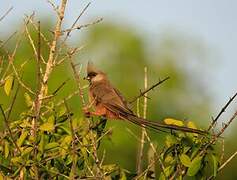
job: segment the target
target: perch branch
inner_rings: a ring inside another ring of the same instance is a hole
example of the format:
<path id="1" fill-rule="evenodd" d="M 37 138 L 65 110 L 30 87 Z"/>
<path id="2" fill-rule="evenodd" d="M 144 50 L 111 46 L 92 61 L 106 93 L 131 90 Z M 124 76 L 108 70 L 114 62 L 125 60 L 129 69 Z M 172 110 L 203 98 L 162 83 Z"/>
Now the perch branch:
<path id="1" fill-rule="evenodd" d="M 160 80 L 159 81 L 159 82 L 153 85 L 149 88 L 141 92 L 140 93 L 139 95 L 135 97 L 130 101 L 129 102 L 130 104 L 134 102 L 139 98 L 143 96 L 151 90 L 152 90 L 167 80 L 171 78 L 169 77 L 164 78 L 166 79 Z"/>

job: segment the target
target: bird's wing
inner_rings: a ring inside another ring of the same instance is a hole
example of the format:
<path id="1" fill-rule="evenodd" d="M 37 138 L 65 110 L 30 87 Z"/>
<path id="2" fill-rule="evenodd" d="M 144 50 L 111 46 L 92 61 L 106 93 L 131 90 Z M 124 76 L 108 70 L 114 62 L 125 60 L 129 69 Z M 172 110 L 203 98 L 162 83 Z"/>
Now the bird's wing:
<path id="1" fill-rule="evenodd" d="M 93 97 L 97 99 L 98 102 L 102 104 L 108 109 L 113 112 L 117 114 L 123 113 L 127 113 L 132 114 L 132 112 L 127 106 L 126 100 L 125 99 L 120 92 L 111 85 L 110 84 L 105 82 L 106 83 L 101 83 L 97 85 L 92 88 L 92 93 Z"/>

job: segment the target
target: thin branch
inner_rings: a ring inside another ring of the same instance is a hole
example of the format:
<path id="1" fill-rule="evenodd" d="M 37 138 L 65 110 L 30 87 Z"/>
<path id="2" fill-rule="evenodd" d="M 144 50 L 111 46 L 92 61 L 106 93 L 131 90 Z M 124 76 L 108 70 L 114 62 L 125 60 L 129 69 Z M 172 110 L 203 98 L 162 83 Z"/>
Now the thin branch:
<path id="1" fill-rule="evenodd" d="M 80 51 L 86 46 L 82 45 L 82 46 L 75 48 L 74 48 L 68 52 L 67 53 L 66 55 L 59 60 L 57 61 L 55 65 L 57 66 L 63 63 L 68 57 L 69 54 L 70 56 L 74 55 Z M 75 66 L 76 68 L 76 63 Z"/>
<path id="2" fill-rule="evenodd" d="M 60 85 L 52 94 L 52 95 L 56 95 L 59 90 L 69 81 L 69 78 L 67 79 L 62 83 Z"/>
<path id="3" fill-rule="evenodd" d="M 26 30 L 26 34 L 29 40 L 33 50 L 35 58 L 36 58 L 38 62 L 38 59 L 40 63 L 41 60 L 41 58 L 44 63 L 45 61 L 42 55 L 40 55 L 42 54 L 37 52 L 41 50 L 39 48 L 41 47 L 40 43 L 41 45 L 41 38 L 39 37 L 41 37 L 40 33 L 41 35 L 40 30 L 41 32 L 40 27 L 40 21 L 38 21 L 37 31 L 38 33 L 38 44 L 37 48 L 35 47 L 33 39 L 31 36 L 29 31 L 27 25 L 25 25 Z M 31 20 L 32 22 L 32 19 Z"/>
<path id="4" fill-rule="evenodd" d="M 51 5 L 53 9 L 57 14 L 59 16 L 60 15 L 59 8 L 59 7 L 54 4 L 51 0 L 47 0 L 47 2 Z"/>
<path id="5" fill-rule="evenodd" d="M 202 150 L 199 154 L 200 155 L 206 154 L 205 153 L 208 147 L 216 142 L 216 141 L 224 132 L 233 121 L 237 116 L 237 110 L 232 116 L 227 123 L 225 123 L 223 127 L 219 132 L 219 133 L 212 137 L 212 138 L 209 143 L 208 143 L 204 146 Z"/>
<path id="6" fill-rule="evenodd" d="M 79 90 L 79 94 L 81 99 L 82 105 L 84 107 L 86 107 L 85 99 L 84 98 L 84 94 L 82 90 L 82 87 L 80 81 L 80 75 L 81 67 L 78 73 L 77 72 L 76 68 L 72 60 L 71 54 L 70 56 L 69 54 L 69 58 L 72 70 L 73 70 L 74 76 L 77 82 L 77 85 Z"/>
<path id="7" fill-rule="evenodd" d="M 13 61 L 10 61 L 10 63 L 12 66 L 12 68 L 17 79 L 20 85 L 26 90 L 33 95 L 35 95 L 35 92 L 29 87 L 24 83 L 20 77 L 20 76 L 17 71 L 15 65 L 14 66 Z"/>
<path id="8" fill-rule="evenodd" d="M 33 26 L 35 30 L 39 33 L 40 33 L 41 37 L 46 43 L 49 48 L 50 46 L 50 42 L 49 41 L 42 32 L 39 32 L 38 27 L 33 21 L 32 19 L 29 19 L 30 22 Z M 44 63 L 46 64 L 45 61 Z M 26 17 L 28 17 L 27 15 Z"/>
<path id="9" fill-rule="evenodd" d="M 89 2 L 83 9 L 77 18 L 72 25 L 70 29 L 72 29 L 68 31 L 66 36 L 64 40 L 62 41 L 65 42 L 70 35 L 70 34 L 72 30 L 75 26 L 76 24 L 85 12 L 88 8 L 90 6 L 91 2 Z"/>
<path id="10" fill-rule="evenodd" d="M 1 44 L 0 49 L 6 45 L 10 40 L 10 39 L 16 35 L 17 33 L 17 31 L 16 31 L 13 33 Z"/>
<path id="11" fill-rule="evenodd" d="M 5 125 L 7 129 L 9 132 L 10 137 L 12 141 L 19 153 L 21 153 L 21 151 L 19 147 L 15 141 L 11 130 L 9 124 L 8 120 L 7 119 L 4 111 L 1 104 L 0 105 L 0 109 L 3 117 L 4 123 L 5 121 Z"/>
<path id="12" fill-rule="evenodd" d="M 74 30 L 79 30 L 83 28 L 86 28 L 92 25 L 94 25 L 101 22 L 103 19 L 104 18 L 100 18 L 90 23 L 85 24 L 76 26 L 72 28 L 66 29 L 60 32 L 64 33 L 67 32 L 68 33 Z"/>
<path id="13" fill-rule="evenodd" d="M 134 102 L 139 98 L 143 96 L 151 90 L 152 90 L 167 80 L 171 78 L 169 77 L 164 78 L 166 79 L 160 80 L 159 81 L 159 82 L 153 85 L 149 88 L 141 92 L 140 93 L 139 95 L 135 97 L 130 101 L 129 102 L 130 104 Z"/>
<path id="14" fill-rule="evenodd" d="M 41 30 L 40 21 L 38 21 L 38 40 L 37 53 L 36 51 L 37 57 L 36 55 L 37 59 L 36 57 L 37 61 L 36 69 L 37 71 L 37 86 L 38 84 L 37 90 L 40 90 L 40 85 L 42 80 L 41 77 L 41 64 L 40 66 L 41 58 Z"/>
<path id="15" fill-rule="evenodd" d="M 5 67 L 5 71 L 3 75 L 2 74 L 2 79 L 4 79 L 7 74 L 8 71 L 10 67 L 12 62 L 13 62 L 16 52 L 22 40 L 23 36 L 23 35 L 25 32 L 25 28 L 23 27 L 21 31 L 20 31 L 15 44 L 15 47 L 12 53 L 10 54 L 8 54 L 8 58 L 9 62 L 6 68 Z M 30 17 L 31 18 L 35 15 L 33 14 L 30 16 L 29 17 L 26 22 L 28 22 Z"/>
<path id="16" fill-rule="evenodd" d="M 13 7 L 14 6 L 10 7 L 2 17 L 0 17 L 0 21 L 1 21 L 12 11 Z"/>
<path id="17" fill-rule="evenodd" d="M 225 111 L 230 104 L 235 98 L 237 95 L 237 91 L 229 100 L 221 110 L 212 122 L 208 129 L 208 131 L 215 125 L 217 121 L 220 117 Z"/>

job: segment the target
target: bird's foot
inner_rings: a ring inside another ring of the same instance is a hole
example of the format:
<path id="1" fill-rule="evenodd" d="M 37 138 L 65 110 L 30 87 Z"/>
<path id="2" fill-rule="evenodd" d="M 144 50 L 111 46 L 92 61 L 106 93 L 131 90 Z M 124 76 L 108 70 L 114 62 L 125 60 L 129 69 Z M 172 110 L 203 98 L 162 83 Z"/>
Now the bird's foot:
<path id="1" fill-rule="evenodd" d="M 83 109 L 82 109 L 85 116 L 87 118 L 91 117 L 91 113 L 88 108 L 89 107 L 83 107 Z"/>

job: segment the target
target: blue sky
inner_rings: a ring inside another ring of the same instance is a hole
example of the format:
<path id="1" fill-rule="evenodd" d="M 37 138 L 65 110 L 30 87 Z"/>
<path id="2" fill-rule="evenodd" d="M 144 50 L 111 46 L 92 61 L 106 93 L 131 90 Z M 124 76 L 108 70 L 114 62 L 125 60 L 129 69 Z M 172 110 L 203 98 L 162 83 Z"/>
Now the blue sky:
<path id="1" fill-rule="evenodd" d="M 84 21 L 93 17 L 103 17 L 104 21 L 111 20 L 118 22 L 125 22 L 136 29 L 139 33 L 143 34 L 150 41 L 155 34 L 163 31 L 167 28 L 173 28 L 181 32 L 186 33 L 198 39 L 201 39 L 214 55 L 216 65 L 214 69 L 212 66 L 209 67 L 211 76 L 211 79 L 205 81 L 211 88 L 216 104 L 216 111 L 218 111 L 221 107 L 237 89 L 237 48 L 236 44 L 237 40 L 237 10 L 237 1 L 233 0 L 200 0 L 196 1 L 184 0 L 175 1 L 167 0 L 151 0 L 147 1 L 141 0 L 122 0 L 118 1 L 104 0 L 99 0 L 95 1 L 91 1 L 92 3 L 86 14 Z M 29 14 L 35 11 L 42 16 L 48 16 L 55 17 L 49 5 L 46 0 L 0 0 L 0 15 L 4 13 L 9 7 L 13 6 L 14 8 L 10 15 L 0 23 L 0 33 L 9 33 L 15 29 L 12 28 L 14 24 L 21 24 L 24 14 Z M 82 9 L 89 1 L 70 0 L 66 15 L 66 23 L 71 24 L 78 15 Z M 233 105 L 236 107 L 237 103 Z M 57 0 L 54 2 L 60 2 Z"/>

